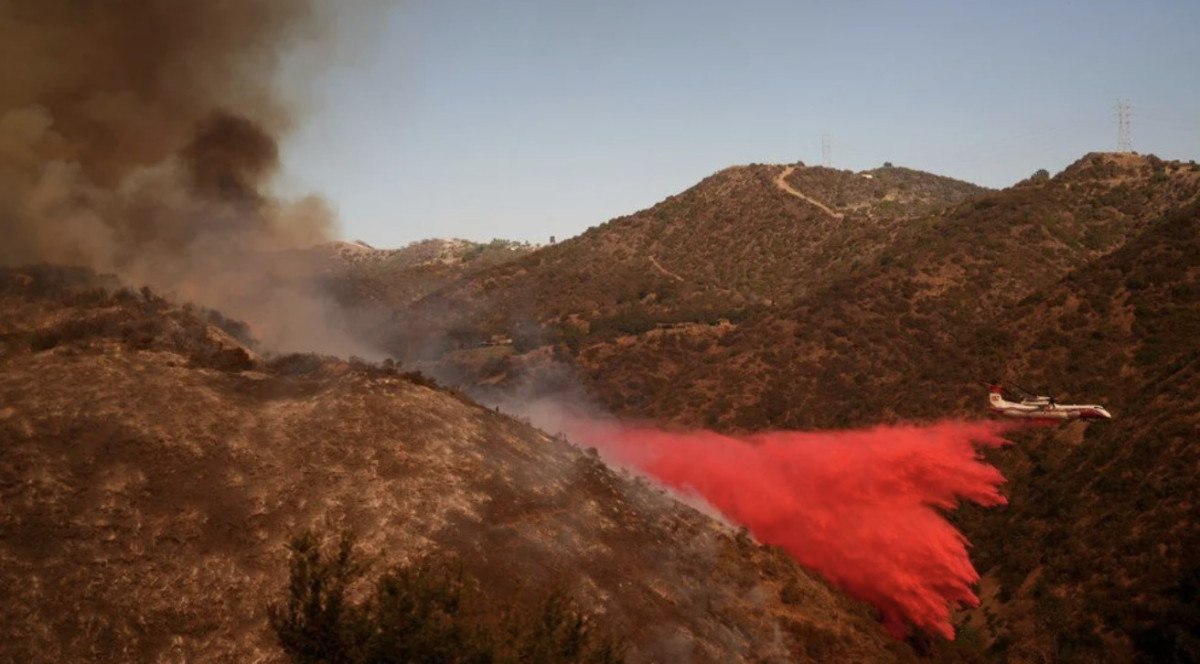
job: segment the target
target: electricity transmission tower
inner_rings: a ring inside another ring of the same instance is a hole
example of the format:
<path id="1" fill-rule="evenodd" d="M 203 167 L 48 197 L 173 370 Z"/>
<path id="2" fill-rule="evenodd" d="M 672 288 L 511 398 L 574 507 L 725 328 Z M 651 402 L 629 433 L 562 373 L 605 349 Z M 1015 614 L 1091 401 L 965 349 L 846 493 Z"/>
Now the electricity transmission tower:
<path id="1" fill-rule="evenodd" d="M 1131 130 L 1132 116 L 1132 105 L 1126 100 L 1119 100 L 1116 106 L 1116 115 L 1118 127 L 1118 152 L 1132 152 Z"/>
<path id="2" fill-rule="evenodd" d="M 822 165 L 825 167 L 831 167 L 831 135 L 827 133 L 822 135 Z"/>

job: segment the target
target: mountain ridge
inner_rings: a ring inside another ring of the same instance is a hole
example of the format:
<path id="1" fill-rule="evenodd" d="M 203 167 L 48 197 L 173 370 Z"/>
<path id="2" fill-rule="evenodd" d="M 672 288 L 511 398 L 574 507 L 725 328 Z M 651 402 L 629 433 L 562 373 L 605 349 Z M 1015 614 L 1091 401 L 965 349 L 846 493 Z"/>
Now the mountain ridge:
<path id="1" fill-rule="evenodd" d="M 797 288 L 806 288 L 801 275 L 822 274 L 819 284 L 851 269 L 864 258 L 849 249 L 864 240 L 894 232 L 904 206 L 890 203 L 888 213 L 859 212 L 844 220 L 833 218 L 777 186 L 775 179 L 786 166 L 753 165 L 726 168 L 645 210 L 612 220 L 569 239 L 435 292 L 399 312 L 392 322 L 401 328 L 387 345 L 400 354 L 412 347 L 439 347 L 431 341 L 447 337 L 461 348 L 494 334 L 508 334 L 535 346 L 562 337 L 594 334 L 595 328 L 615 333 L 649 329 L 656 322 L 736 318 L 744 312 L 794 298 Z M 934 207 L 983 191 L 976 186 L 902 169 L 888 169 L 911 179 L 935 182 L 919 200 Z M 886 195 L 891 185 L 884 177 L 867 180 L 854 173 L 826 169 L 823 179 L 868 181 L 867 189 L 848 187 L 857 196 Z"/>

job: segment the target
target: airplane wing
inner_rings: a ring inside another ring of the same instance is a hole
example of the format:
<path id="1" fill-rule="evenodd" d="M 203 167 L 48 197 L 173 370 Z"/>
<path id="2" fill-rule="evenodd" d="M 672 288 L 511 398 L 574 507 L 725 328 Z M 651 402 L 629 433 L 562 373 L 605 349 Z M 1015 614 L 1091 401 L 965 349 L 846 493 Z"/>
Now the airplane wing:
<path id="1" fill-rule="evenodd" d="M 1022 400 L 1033 401 L 1038 400 L 1040 396 L 1016 384 L 1010 383 L 1009 386 L 1013 392 L 1019 396 Z"/>

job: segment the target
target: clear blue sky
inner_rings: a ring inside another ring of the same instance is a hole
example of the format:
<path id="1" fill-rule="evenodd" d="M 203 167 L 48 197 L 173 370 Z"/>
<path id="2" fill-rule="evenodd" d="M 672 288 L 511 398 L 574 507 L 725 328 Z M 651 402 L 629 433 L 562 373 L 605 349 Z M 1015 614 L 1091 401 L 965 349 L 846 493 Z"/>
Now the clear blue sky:
<path id="1" fill-rule="evenodd" d="M 370 30 L 343 29 L 342 49 L 358 53 L 305 82 L 314 104 L 285 145 L 285 189 L 323 193 L 338 211 L 345 236 L 388 247 L 427 237 L 506 238 L 544 242 L 552 234 L 564 239 L 611 218 L 649 206 L 725 166 L 754 162 L 819 164 L 822 133 L 831 134 L 833 166 L 858 170 L 894 163 L 995 187 L 1006 186 L 1043 167 L 1055 172 L 1088 151 L 1116 149 L 1115 102 L 1124 97 L 1134 105 L 1133 149 L 1169 158 L 1200 159 L 1200 1 L 1168 2 L 941 2 L 518 0 L 493 1 L 412 0 L 371 15 Z"/>

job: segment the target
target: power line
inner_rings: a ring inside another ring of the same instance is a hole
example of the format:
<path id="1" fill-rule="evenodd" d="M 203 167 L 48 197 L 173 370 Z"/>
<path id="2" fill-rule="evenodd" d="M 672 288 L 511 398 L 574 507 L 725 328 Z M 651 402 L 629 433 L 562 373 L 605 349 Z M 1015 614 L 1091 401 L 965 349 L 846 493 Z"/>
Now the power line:
<path id="1" fill-rule="evenodd" d="M 1118 151 L 1127 153 L 1132 151 L 1131 131 L 1132 115 L 1132 107 L 1128 100 L 1118 100 L 1116 107 L 1116 115 L 1118 126 Z"/>

